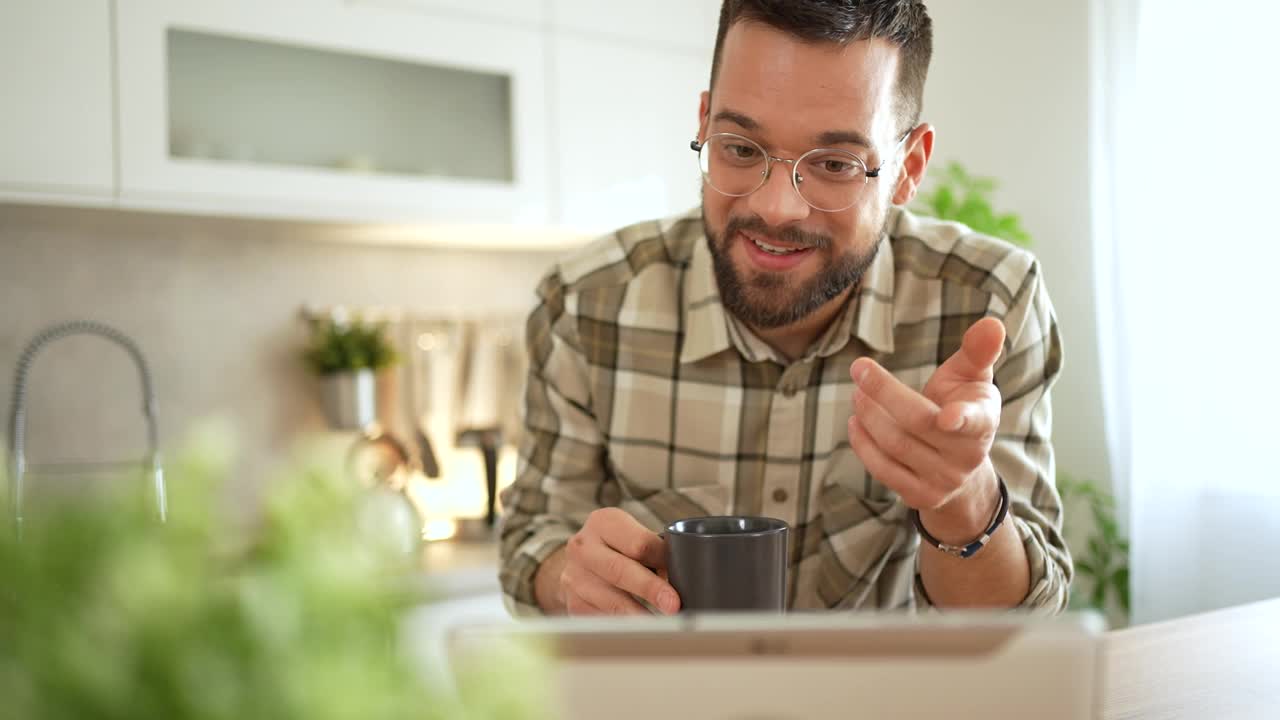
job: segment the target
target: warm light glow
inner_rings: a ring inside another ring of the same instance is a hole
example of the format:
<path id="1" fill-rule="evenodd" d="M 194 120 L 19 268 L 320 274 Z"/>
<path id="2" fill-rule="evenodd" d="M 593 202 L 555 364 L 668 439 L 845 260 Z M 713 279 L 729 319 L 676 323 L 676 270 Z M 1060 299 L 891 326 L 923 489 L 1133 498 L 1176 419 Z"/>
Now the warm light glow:
<path id="1" fill-rule="evenodd" d="M 476 447 L 454 448 L 444 463 L 443 471 L 445 506 L 453 517 L 464 518 L 484 518 L 486 505 L 485 470 L 483 456 Z"/>
<path id="2" fill-rule="evenodd" d="M 406 479 L 405 493 L 424 521 L 424 537 L 431 540 L 435 532 L 443 532 L 444 523 L 449 523 L 451 528 L 445 537 L 452 537 L 457 533 L 456 520 L 481 518 L 485 516 L 486 496 L 483 458 L 477 448 L 440 448 L 436 453 L 442 468 L 442 478 L 428 479 L 419 472 Z M 515 447 L 508 445 L 501 448 L 498 458 L 498 490 L 502 489 L 514 483 L 518 454 Z"/>
<path id="3" fill-rule="evenodd" d="M 423 539 L 427 541 L 437 541 L 448 540 L 454 537 L 457 533 L 458 528 L 456 521 L 448 519 L 432 519 L 426 521 L 423 530 Z"/>

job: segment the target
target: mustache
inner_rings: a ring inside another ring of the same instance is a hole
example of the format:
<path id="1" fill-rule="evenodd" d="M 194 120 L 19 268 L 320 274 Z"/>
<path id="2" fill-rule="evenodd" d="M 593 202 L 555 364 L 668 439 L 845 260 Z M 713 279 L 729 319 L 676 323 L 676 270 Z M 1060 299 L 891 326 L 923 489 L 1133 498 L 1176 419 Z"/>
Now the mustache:
<path id="1" fill-rule="evenodd" d="M 825 234 L 807 231 L 793 227 L 786 227 L 779 229 L 770 228 L 758 215 L 752 217 L 733 217 L 728 221 L 723 235 L 725 243 L 738 232 L 746 231 L 766 241 L 774 240 L 793 245 L 822 250 L 832 247 L 832 239 Z"/>

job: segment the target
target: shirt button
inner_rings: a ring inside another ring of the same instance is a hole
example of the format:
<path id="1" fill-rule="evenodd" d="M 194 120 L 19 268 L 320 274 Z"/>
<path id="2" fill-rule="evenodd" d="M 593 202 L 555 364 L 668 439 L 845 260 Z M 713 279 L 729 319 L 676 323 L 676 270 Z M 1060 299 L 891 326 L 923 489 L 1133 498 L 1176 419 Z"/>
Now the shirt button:
<path id="1" fill-rule="evenodd" d="M 782 393 L 784 397 L 789 398 L 796 396 L 797 391 L 795 387 L 789 384 L 782 386 Z"/>
<path id="2" fill-rule="evenodd" d="M 788 498 L 788 494 L 786 490 L 778 487 L 772 494 L 773 501 L 777 503 L 784 503 Z"/>

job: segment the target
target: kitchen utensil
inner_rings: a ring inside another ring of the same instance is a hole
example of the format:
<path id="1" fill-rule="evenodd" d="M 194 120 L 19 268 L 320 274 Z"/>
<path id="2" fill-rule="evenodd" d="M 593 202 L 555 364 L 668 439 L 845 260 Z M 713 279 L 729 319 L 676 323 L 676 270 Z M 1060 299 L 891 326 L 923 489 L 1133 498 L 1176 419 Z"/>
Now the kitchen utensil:
<path id="1" fill-rule="evenodd" d="M 431 426 L 441 424 L 431 414 L 448 418 L 453 412 L 453 392 L 456 385 L 456 359 L 449 357 L 456 343 L 450 328 L 437 323 L 408 323 L 409 334 L 406 345 L 409 349 L 409 393 L 408 406 L 412 412 L 411 425 L 423 473 L 429 478 L 439 478 L 441 474 L 440 461 L 431 438 Z"/>
<path id="2" fill-rule="evenodd" d="M 498 452 L 501 446 L 501 433 L 496 429 L 465 430 L 459 435 L 457 443 L 458 447 L 475 447 L 481 450 L 483 457 L 485 474 L 486 502 L 485 524 L 488 529 L 496 526 L 497 474 Z"/>
<path id="3" fill-rule="evenodd" d="M 504 381 L 504 357 L 509 338 L 506 329 L 496 322 L 475 324 L 471 330 L 472 336 L 461 425 L 457 443 L 459 447 L 478 447 L 483 453 L 485 472 L 486 506 L 485 525 L 491 529 L 496 523 L 497 479 L 497 458 L 502 439 L 502 409 L 504 396 L 511 391 Z"/>

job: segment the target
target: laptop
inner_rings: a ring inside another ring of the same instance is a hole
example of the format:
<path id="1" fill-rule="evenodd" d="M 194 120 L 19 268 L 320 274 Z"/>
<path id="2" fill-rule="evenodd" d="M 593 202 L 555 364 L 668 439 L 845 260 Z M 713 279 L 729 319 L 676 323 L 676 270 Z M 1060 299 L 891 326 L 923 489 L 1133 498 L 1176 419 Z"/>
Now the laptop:
<path id="1" fill-rule="evenodd" d="M 540 644 L 550 655 L 550 717 L 573 720 L 801 720 L 835 718 L 890 718 L 949 719 L 1036 718 L 1040 720 L 1090 720 L 1099 717 L 1102 618 L 1094 613 L 1075 613 L 1047 618 L 1008 614 L 950 612 L 924 615 L 880 614 L 699 615 L 629 619 L 540 619 L 511 624 L 453 628 L 448 641 L 449 660 L 456 665 L 494 651 L 496 645 L 516 639 Z"/>

